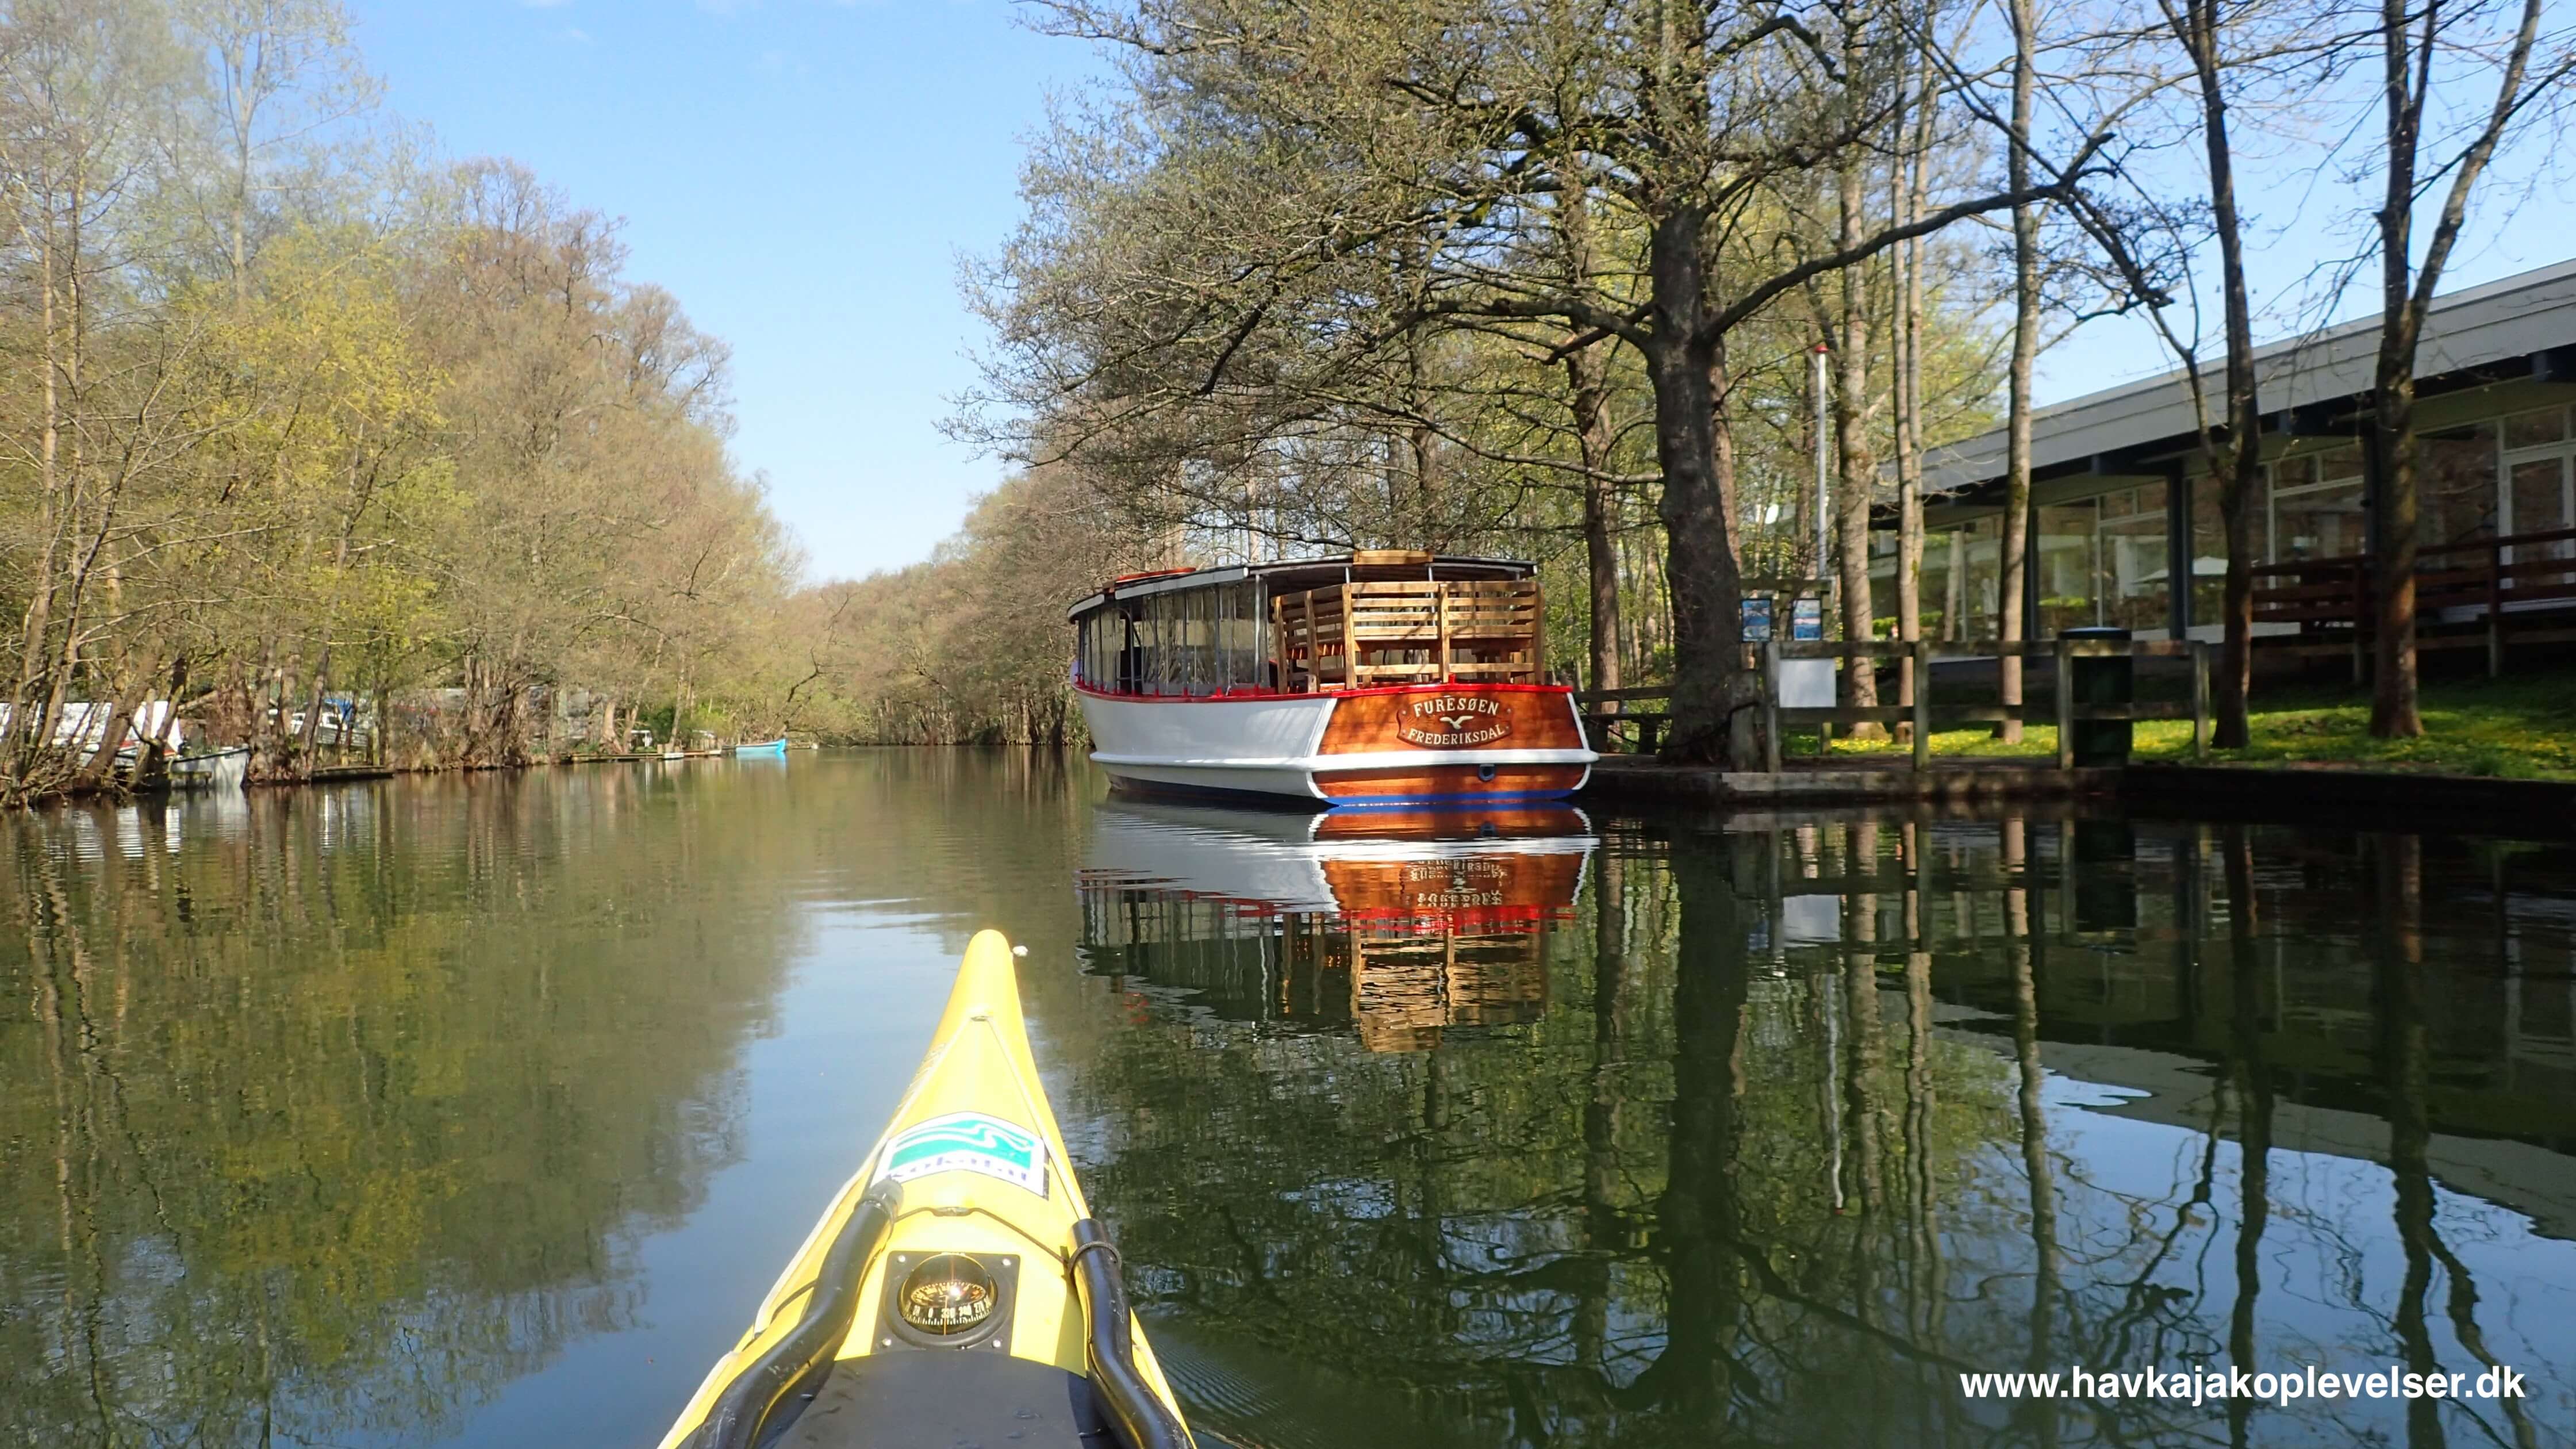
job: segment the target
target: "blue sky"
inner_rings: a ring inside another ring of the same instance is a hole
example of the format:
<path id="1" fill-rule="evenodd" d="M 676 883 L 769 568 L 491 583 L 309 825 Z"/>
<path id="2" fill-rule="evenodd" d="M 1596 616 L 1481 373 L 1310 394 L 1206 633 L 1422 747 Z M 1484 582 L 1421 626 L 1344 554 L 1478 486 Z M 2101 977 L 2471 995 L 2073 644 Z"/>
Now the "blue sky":
<path id="1" fill-rule="evenodd" d="M 1075 86 L 1095 65 L 1081 44 L 1031 35 L 1002 0 L 352 0 L 362 48 L 399 115 L 431 125 L 451 155 L 506 155 L 526 163 L 581 205 L 624 219 L 632 277 L 666 286 L 701 326 L 733 347 L 738 462 L 768 478 L 774 508 L 802 540 L 814 577 L 848 576 L 922 560 L 1004 470 L 941 436 L 937 425 L 974 378 L 969 354 L 983 339 L 955 284 L 959 254 L 993 251 L 1014 225 L 1020 141 L 1042 123 L 1049 89 Z M 2576 210 L 2564 171 L 2546 177 L 2509 224 L 2491 204 L 2473 226 L 2447 285 L 2468 285 L 2576 253 Z M 2156 372 L 2169 364 L 2141 326 L 2111 322 L 2082 331 L 2043 359 L 2041 397 L 2053 401 Z M 2258 283 L 2302 274 L 2317 244 L 2311 230 L 2267 235 L 2257 257 Z M 2278 176 L 2250 178 L 2256 204 L 2289 200 Z M 2533 178 L 2531 163 L 2505 165 L 2505 192 Z"/>
<path id="2" fill-rule="evenodd" d="M 360 46 L 400 116 L 431 125 L 448 154 L 513 156 L 582 205 L 625 220 L 630 276 L 669 288 L 699 326 L 732 345 L 740 464 L 768 475 L 774 507 L 803 540 L 815 576 L 850 575 L 920 560 L 962 520 L 971 496 L 997 483 L 1002 466 L 941 438 L 936 425 L 973 377 L 967 354 L 981 336 L 955 285 L 958 253 L 993 250 L 1015 222 L 1019 139 L 1041 123 L 1049 84 L 1072 84 L 1088 64 L 1082 47 L 1021 30 L 1003 0 L 897 0 L 843 6 L 810 0 L 569 0 L 536 6 L 507 0 L 353 0 Z"/>

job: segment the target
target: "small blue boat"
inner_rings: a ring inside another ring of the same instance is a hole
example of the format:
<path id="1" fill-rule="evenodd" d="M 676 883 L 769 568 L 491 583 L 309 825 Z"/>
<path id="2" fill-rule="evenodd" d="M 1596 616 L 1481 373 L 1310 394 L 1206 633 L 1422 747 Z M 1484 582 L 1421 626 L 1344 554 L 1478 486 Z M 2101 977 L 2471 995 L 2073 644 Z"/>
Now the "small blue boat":
<path id="1" fill-rule="evenodd" d="M 737 757 L 754 756 L 785 758 L 788 740 L 782 736 L 767 742 L 735 745 L 733 752 Z"/>

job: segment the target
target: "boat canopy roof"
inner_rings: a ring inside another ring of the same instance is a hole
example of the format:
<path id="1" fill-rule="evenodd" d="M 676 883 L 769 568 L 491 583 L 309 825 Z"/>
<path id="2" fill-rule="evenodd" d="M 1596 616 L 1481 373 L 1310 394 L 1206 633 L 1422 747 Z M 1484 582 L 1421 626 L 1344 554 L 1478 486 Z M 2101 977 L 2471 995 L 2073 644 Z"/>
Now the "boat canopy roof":
<path id="1" fill-rule="evenodd" d="M 1268 595 L 1290 593 L 1349 581 L 1518 579 L 1533 575 L 1536 565 L 1525 561 L 1434 554 L 1408 550 L 1365 550 L 1308 559 L 1171 570 L 1121 576 L 1068 608 L 1067 617 L 1073 620 L 1111 603 L 1153 595 L 1258 580 Z"/>

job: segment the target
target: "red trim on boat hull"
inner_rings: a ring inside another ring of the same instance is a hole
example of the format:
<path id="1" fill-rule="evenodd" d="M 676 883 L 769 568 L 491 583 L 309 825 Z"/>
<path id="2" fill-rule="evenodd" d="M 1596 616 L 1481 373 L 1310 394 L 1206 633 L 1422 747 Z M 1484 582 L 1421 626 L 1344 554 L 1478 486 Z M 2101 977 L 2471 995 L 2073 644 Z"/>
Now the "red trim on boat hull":
<path id="1" fill-rule="evenodd" d="M 1533 693 L 1571 696 L 1574 687 L 1568 685 L 1509 683 L 1471 683 L 1387 685 L 1350 690 L 1292 692 L 1263 689 L 1241 689 L 1213 695 L 1149 695 L 1108 691 L 1075 681 L 1076 692 L 1097 698 L 1139 704 L 1202 704 L 1254 701 L 1323 701 L 1428 692 L 1469 693 Z"/>

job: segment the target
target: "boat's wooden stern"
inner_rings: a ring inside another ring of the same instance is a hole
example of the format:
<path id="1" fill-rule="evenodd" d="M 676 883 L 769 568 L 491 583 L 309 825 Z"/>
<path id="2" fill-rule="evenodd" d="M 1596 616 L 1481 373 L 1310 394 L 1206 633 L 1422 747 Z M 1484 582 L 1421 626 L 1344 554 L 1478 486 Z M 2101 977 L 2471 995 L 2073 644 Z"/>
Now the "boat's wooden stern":
<path id="1" fill-rule="evenodd" d="M 1564 798 L 1584 785 L 1595 757 L 1586 744 L 1569 689 L 1560 686 L 1503 684 L 1445 684 L 1366 690 L 1340 695 L 1311 765 L 1316 794 L 1338 806 L 1518 803 Z"/>

